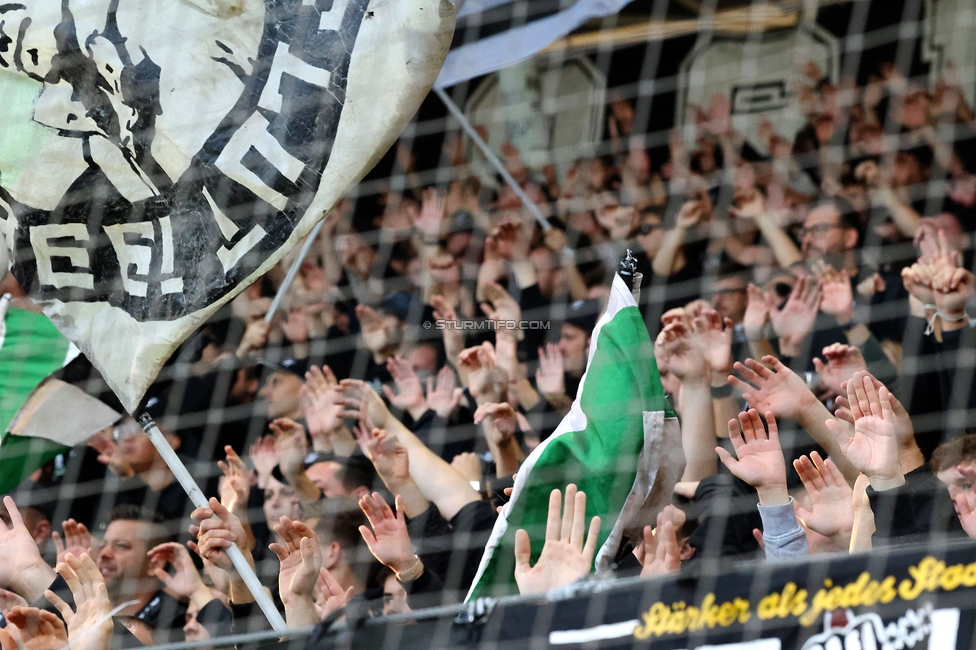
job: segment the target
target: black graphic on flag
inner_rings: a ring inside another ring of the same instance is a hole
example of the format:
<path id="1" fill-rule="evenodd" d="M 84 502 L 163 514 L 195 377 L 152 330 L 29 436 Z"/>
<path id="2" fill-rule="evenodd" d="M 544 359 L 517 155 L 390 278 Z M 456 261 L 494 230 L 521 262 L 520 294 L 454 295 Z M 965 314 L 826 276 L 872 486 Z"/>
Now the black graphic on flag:
<path id="1" fill-rule="evenodd" d="M 14 249 L 14 275 L 34 299 L 67 302 L 102 302 L 122 309 L 138 322 L 173 320 L 203 308 L 230 292 L 286 242 L 314 197 L 334 141 L 343 106 L 351 54 L 368 0 L 245 0 L 213 3 L 215 11 L 227 10 L 205 44 L 159 39 L 155 28 L 132 19 L 136 11 L 151 19 L 150 2 L 112 0 L 98 23 L 91 23 L 91 4 L 72 0 L 46 0 L 0 5 L 0 74 L 21 74 L 41 84 L 32 120 L 56 131 L 65 155 L 62 195 L 45 206 L 19 195 L 0 176 L 0 220 L 6 220 L 8 245 Z M 183 134 L 172 128 L 172 118 L 190 107 L 208 129 L 173 145 Z M 171 5 L 159 13 L 166 18 L 196 20 L 201 13 L 175 0 L 166 0 Z M 182 75 L 198 77 L 213 74 L 213 83 L 185 87 Z M 249 43 L 239 35 L 250 30 L 255 34 Z M 163 134 L 159 125 L 169 119 L 169 131 Z"/>

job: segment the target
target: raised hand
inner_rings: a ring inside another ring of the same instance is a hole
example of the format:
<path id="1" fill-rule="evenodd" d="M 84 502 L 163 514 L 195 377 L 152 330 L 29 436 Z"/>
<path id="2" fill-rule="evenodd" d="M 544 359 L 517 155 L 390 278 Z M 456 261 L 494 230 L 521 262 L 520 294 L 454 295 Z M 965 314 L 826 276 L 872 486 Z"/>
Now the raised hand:
<path id="1" fill-rule="evenodd" d="M 382 352 L 390 343 L 388 334 L 386 330 L 384 320 L 380 313 L 366 305 L 360 304 L 355 307 L 355 312 L 360 324 L 362 337 L 366 347 L 374 354 L 374 358 Z"/>
<path id="2" fill-rule="evenodd" d="M 57 553 L 56 563 L 62 563 L 67 552 L 79 557 L 84 553 L 92 554 L 92 542 L 90 533 L 84 524 L 77 522 L 72 518 L 61 523 L 64 534 L 63 539 L 57 531 L 52 531 L 52 537 Z"/>
<path id="3" fill-rule="evenodd" d="M 828 363 L 822 362 L 819 357 L 813 357 L 813 364 L 823 383 L 832 395 L 838 395 L 847 394 L 842 384 L 851 379 L 856 371 L 867 371 L 867 365 L 861 352 L 857 347 L 839 343 L 835 343 L 824 348 L 822 353 Z"/>
<path id="4" fill-rule="evenodd" d="M 275 446 L 279 467 L 282 474 L 291 479 L 303 472 L 304 461 L 308 454 L 308 446 L 304 427 L 297 422 L 288 418 L 277 418 L 268 426 L 275 435 Z"/>
<path id="5" fill-rule="evenodd" d="M 147 551 L 147 555 L 151 560 L 160 563 L 161 568 L 153 569 L 153 575 L 163 583 L 164 589 L 170 596 L 182 600 L 203 600 L 204 604 L 211 599 L 210 593 L 197 570 L 187 548 L 174 542 L 169 542 L 157 546 Z M 170 564 L 176 572 L 172 575 L 163 568 L 166 564 Z"/>
<path id="6" fill-rule="evenodd" d="M 496 381 L 502 379 L 496 370 L 496 357 L 494 347 L 490 342 L 485 342 L 480 345 L 462 351 L 459 357 L 461 375 L 473 396 L 477 399 L 490 399 L 496 395 Z"/>
<path id="7" fill-rule="evenodd" d="M 730 318 L 723 318 L 715 309 L 706 309 L 700 315 L 692 319 L 692 326 L 698 345 L 710 367 L 712 372 L 727 375 L 732 369 L 733 362 L 731 349 L 733 329 L 733 324 Z"/>
<path id="8" fill-rule="evenodd" d="M 764 356 L 761 363 L 753 359 L 746 359 L 745 364 L 737 362 L 732 367 L 743 379 L 730 375 L 729 383 L 741 391 L 743 397 L 751 407 L 763 412 L 770 411 L 776 417 L 797 420 L 803 410 L 813 404 L 819 403 L 802 378 L 773 356 Z"/>
<path id="9" fill-rule="evenodd" d="M 211 497 L 207 508 L 197 508 L 190 515 L 195 524 L 189 527 L 189 531 L 198 541 L 187 543 L 188 547 L 203 558 L 213 563 L 216 567 L 229 572 L 236 572 L 225 550 L 235 544 L 249 558 L 250 552 L 248 542 L 249 536 L 240 519 L 231 513 L 215 498 Z"/>
<path id="10" fill-rule="evenodd" d="M 642 566 L 640 577 L 651 577 L 676 573 L 680 570 L 680 550 L 677 540 L 675 528 L 670 511 L 673 507 L 668 505 L 657 516 L 656 529 L 652 530 L 651 526 L 645 526 L 643 530 L 643 543 L 639 554 Z"/>
<path id="11" fill-rule="evenodd" d="M 344 608 L 354 594 L 355 587 L 351 586 L 344 591 L 326 567 L 322 567 L 314 588 L 315 602 L 315 610 L 320 620 L 324 620 L 334 612 Z"/>
<path id="12" fill-rule="evenodd" d="M 521 309 L 517 301 L 500 285 L 496 282 L 487 282 L 482 285 L 483 295 L 488 302 L 481 303 L 481 307 L 489 319 L 496 321 L 517 321 L 521 319 Z"/>
<path id="13" fill-rule="evenodd" d="M 230 511 L 237 513 L 246 513 L 251 485 L 251 475 L 243 461 L 230 445 L 224 447 L 226 461 L 218 461 L 217 465 L 222 472 L 222 476 L 219 483 L 219 491 L 221 504 Z"/>
<path id="14" fill-rule="evenodd" d="M 591 521 L 584 545 L 586 497 L 584 492 L 578 492 L 575 485 L 571 484 L 566 487 L 565 509 L 561 518 L 562 496 L 558 489 L 551 491 L 544 544 L 542 552 L 536 564 L 531 566 L 531 543 L 527 532 L 521 528 L 515 533 L 515 578 L 522 595 L 538 594 L 570 584 L 589 573 L 591 569 L 600 529 L 600 517 L 594 517 Z"/>
<path id="15" fill-rule="evenodd" d="M 354 432 L 358 442 L 365 456 L 371 460 L 377 472 L 386 485 L 390 488 L 410 479 L 409 466 L 409 455 L 407 449 L 403 447 L 395 437 L 388 436 L 385 430 L 375 428 L 369 430 L 364 426 L 358 426 Z"/>
<path id="16" fill-rule="evenodd" d="M 434 377 L 427 378 L 426 396 L 428 407 L 432 409 L 443 419 L 447 419 L 457 407 L 463 395 L 463 390 L 456 387 L 456 378 L 453 370 L 449 366 L 445 366 L 438 371 L 436 378 L 436 387 Z"/>
<path id="17" fill-rule="evenodd" d="M 850 274 L 845 271 L 837 271 L 823 261 L 818 261 L 816 271 L 821 283 L 822 298 L 819 309 L 826 314 L 833 316 L 842 324 L 851 322 L 854 315 L 854 301 L 853 290 L 850 280 Z"/>
<path id="18" fill-rule="evenodd" d="M 370 385 L 361 380 L 345 379 L 340 382 L 340 389 L 342 393 L 344 406 L 343 417 L 366 422 L 367 426 L 382 428 L 386 426 L 387 421 L 393 419 L 392 415 L 383 400 Z"/>
<path id="19" fill-rule="evenodd" d="M 792 356 L 799 354 L 802 343 L 813 330 L 822 297 L 822 288 L 820 282 L 812 276 L 798 279 L 787 301 L 781 310 L 773 309 L 770 313 L 770 320 L 774 331 L 779 338 L 781 349 L 785 355 Z"/>
<path id="20" fill-rule="evenodd" d="M 832 419 L 827 421 L 827 426 L 837 439 L 838 443 L 851 464 L 870 480 L 872 487 L 878 490 L 889 489 L 904 483 L 904 475 L 900 467 L 898 443 L 895 426 L 895 416 L 890 392 L 883 385 L 879 389 L 867 374 L 859 371 L 847 385 L 848 399 L 854 422 L 854 437 L 849 437 L 846 430 L 837 422 Z"/>
<path id="21" fill-rule="evenodd" d="M 399 495 L 395 497 L 396 515 L 390 508 L 378 492 L 361 498 L 359 504 L 367 518 L 372 529 L 361 525 L 359 530 L 370 551 L 378 561 L 390 568 L 398 575 L 406 572 L 414 567 L 419 560 L 413 549 L 407 530 L 403 508 Z"/>
<path id="22" fill-rule="evenodd" d="M 769 320 L 770 311 L 775 308 L 766 293 L 750 282 L 747 286 L 747 295 L 748 299 L 742 322 L 745 334 L 750 341 L 755 341 L 763 338 L 763 328 Z"/>
<path id="23" fill-rule="evenodd" d="M 320 369 L 313 365 L 305 375 L 305 385 L 301 388 L 300 395 L 306 418 L 306 423 L 313 441 L 317 439 L 328 439 L 342 424 L 342 397 L 338 389 L 338 381 L 330 368 L 326 365 Z"/>
<path id="24" fill-rule="evenodd" d="M 434 187 L 425 189 L 422 196 L 422 208 L 412 224 L 428 238 L 437 238 L 441 236 L 442 225 L 446 212 L 446 196 Z"/>
<path id="25" fill-rule="evenodd" d="M 678 322 L 666 326 L 659 334 L 655 343 L 655 348 L 660 347 L 664 356 L 668 359 L 667 365 L 668 371 L 686 383 L 707 383 L 709 379 L 709 366 L 690 328 L 682 323 Z"/>
<path id="26" fill-rule="evenodd" d="M 960 268 L 945 268 L 939 270 L 932 279 L 932 286 L 935 303 L 938 307 L 943 321 L 948 321 L 947 317 L 958 317 L 958 321 L 952 321 L 962 323 L 968 320 L 965 313 L 965 305 L 976 289 L 976 277 L 970 271 Z"/>
<path id="27" fill-rule="evenodd" d="M 303 522 L 295 521 L 283 516 L 278 523 L 274 525 L 274 531 L 284 543 L 270 543 L 269 548 L 280 560 L 279 589 L 282 602 L 286 607 L 307 600 L 309 603 L 314 600 L 314 589 L 323 561 L 322 551 L 315 532 Z"/>
<path id="28" fill-rule="evenodd" d="M 792 463 L 805 489 L 810 509 L 797 505 L 796 512 L 797 516 L 807 528 L 830 539 L 841 549 L 849 549 L 854 515 L 853 502 L 853 490 L 832 460 L 823 458 L 815 451 L 808 456 L 802 456 Z"/>
<path id="29" fill-rule="evenodd" d="M 268 435 L 257 440 L 248 450 L 248 454 L 256 469 L 258 476 L 258 487 L 264 488 L 271 477 L 274 467 L 278 465 L 278 459 L 275 444 L 275 437 Z"/>
<path id="30" fill-rule="evenodd" d="M 74 611 L 59 597 L 50 590 L 45 592 L 45 596 L 60 612 L 67 626 L 68 640 L 73 648 L 84 650 L 103 650 L 109 647 L 114 628 L 110 615 L 112 608 L 104 579 L 91 557 L 85 552 L 79 558 L 69 553 L 57 568 L 71 590 L 75 607 Z"/>
<path id="31" fill-rule="evenodd" d="M 501 445 L 513 439 L 517 423 L 517 414 L 514 408 L 507 402 L 500 403 L 486 403 L 479 405 L 473 417 L 475 425 L 483 425 L 485 435 L 489 442 L 495 445 Z"/>
<path id="32" fill-rule="evenodd" d="M 13 499 L 9 496 L 4 496 L 3 501 L 11 523 L 9 527 L 0 520 L 0 555 L 3 559 L 0 563 L 0 587 L 10 589 L 29 602 L 34 602 L 54 579 L 54 572 L 41 558 L 38 548 L 25 524 Z"/>
<path id="33" fill-rule="evenodd" d="M 430 296 L 429 302 L 433 310 L 433 315 L 436 320 L 443 321 L 457 321 L 457 317 L 456 310 L 447 301 L 442 295 L 435 294 Z"/>
<path id="34" fill-rule="evenodd" d="M 387 358 L 386 366 L 394 380 L 397 389 L 396 393 L 388 384 L 382 387 L 387 400 L 395 407 L 410 413 L 414 419 L 419 418 L 427 409 L 427 404 L 422 386 L 416 373 L 408 362 L 398 356 Z"/>
<path id="35" fill-rule="evenodd" d="M 18 638 L 14 637 L 9 630 L 0 629 L 0 646 L 4 650 L 61 650 L 68 645 L 68 634 L 62 621 L 52 612 L 31 607 L 17 607 L 12 609 L 7 617 L 8 623 L 14 627 Z M 102 648 L 108 647 L 106 643 Z"/>
<path id="36" fill-rule="evenodd" d="M 778 428 L 774 414 L 768 410 L 765 415 L 768 426 L 768 438 L 758 412 L 754 408 L 740 414 L 738 421 L 733 419 L 728 422 L 729 438 L 735 451 L 737 459 L 722 447 L 715 447 L 720 459 L 731 473 L 756 489 L 759 495 L 761 505 L 783 505 L 789 502 L 786 480 L 786 468 L 784 458 L 778 437 Z"/>
<path id="37" fill-rule="evenodd" d="M 539 366 L 535 374 L 537 390 L 544 395 L 565 395 L 566 391 L 565 384 L 565 378 L 562 355 L 555 344 L 550 343 L 544 348 L 538 348 Z"/>

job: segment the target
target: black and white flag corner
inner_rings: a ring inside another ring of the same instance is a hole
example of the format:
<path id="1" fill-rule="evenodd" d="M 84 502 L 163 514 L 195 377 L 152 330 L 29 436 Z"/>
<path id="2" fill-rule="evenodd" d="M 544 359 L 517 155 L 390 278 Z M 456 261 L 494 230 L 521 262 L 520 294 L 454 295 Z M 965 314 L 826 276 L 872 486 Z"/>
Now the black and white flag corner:
<path id="1" fill-rule="evenodd" d="M 16 279 L 58 328 L 85 353 L 131 413 L 172 351 L 213 313 L 278 262 L 389 149 L 433 85 L 450 46 L 455 23 L 455 7 L 447 0 L 23 0 L 0 4 L 0 210 L 0 230 Z"/>

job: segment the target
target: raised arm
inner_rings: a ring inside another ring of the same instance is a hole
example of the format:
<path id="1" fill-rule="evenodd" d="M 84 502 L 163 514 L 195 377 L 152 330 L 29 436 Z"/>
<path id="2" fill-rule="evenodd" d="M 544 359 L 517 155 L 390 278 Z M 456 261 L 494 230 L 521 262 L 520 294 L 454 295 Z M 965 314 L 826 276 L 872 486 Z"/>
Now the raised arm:
<path id="1" fill-rule="evenodd" d="M 448 463 L 435 454 L 412 432 L 392 415 L 379 395 L 364 381 L 347 379 L 340 382 L 345 398 L 346 411 L 345 416 L 366 422 L 368 427 L 385 429 L 388 435 L 394 436 L 408 450 L 410 475 L 425 497 L 434 503 L 444 518 L 450 520 L 467 504 L 480 500 L 480 496 L 470 485 L 467 479 Z"/>
<path id="2" fill-rule="evenodd" d="M 732 385 L 739 389 L 750 406 L 759 410 L 772 412 L 776 418 L 794 420 L 809 433 L 836 463 L 849 482 L 853 483 L 859 473 L 844 455 L 837 438 L 824 422 L 835 419 L 810 390 L 802 379 L 775 357 L 767 356 L 762 358 L 762 363 L 748 358 L 744 364 L 736 362 L 733 369 L 742 377 L 730 376 L 729 380 Z"/>

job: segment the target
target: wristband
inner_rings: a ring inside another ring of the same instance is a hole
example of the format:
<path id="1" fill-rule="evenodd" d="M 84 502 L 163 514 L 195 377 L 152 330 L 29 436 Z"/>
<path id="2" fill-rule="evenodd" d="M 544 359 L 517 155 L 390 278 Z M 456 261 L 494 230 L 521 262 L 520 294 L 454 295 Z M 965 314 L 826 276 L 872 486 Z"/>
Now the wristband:
<path id="1" fill-rule="evenodd" d="M 900 486 L 905 484 L 906 480 L 904 475 L 899 474 L 896 478 L 873 477 L 869 477 L 869 481 L 871 488 L 878 492 L 886 491 Z"/>
<path id="2" fill-rule="evenodd" d="M 423 573 L 424 567 L 422 562 L 419 557 L 415 555 L 415 562 L 407 569 L 399 573 L 393 572 L 398 582 L 411 582 L 417 579 Z"/>
<path id="3" fill-rule="evenodd" d="M 727 384 L 717 387 L 712 386 L 710 390 L 712 398 L 717 399 L 727 398 L 733 395 L 733 388 L 731 384 Z"/>

